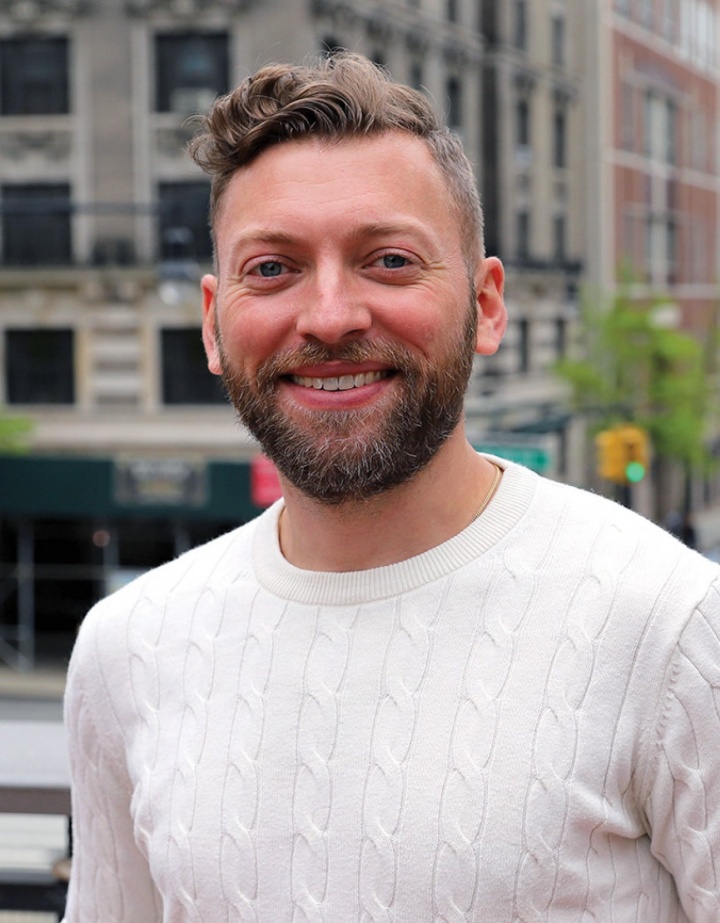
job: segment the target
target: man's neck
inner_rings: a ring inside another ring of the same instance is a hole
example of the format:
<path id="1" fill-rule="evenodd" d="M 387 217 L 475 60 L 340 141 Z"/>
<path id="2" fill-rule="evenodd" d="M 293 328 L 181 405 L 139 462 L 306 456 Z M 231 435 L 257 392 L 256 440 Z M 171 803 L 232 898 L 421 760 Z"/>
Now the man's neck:
<path id="1" fill-rule="evenodd" d="M 457 433 L 445 443 L 432 461 L 410 482 L 368 500 L 330 506 L 303 495 L 290 485 L 285 485 L 286 505 L 280 520 L 280 543 L 283 554 L 290 563 L 302 569 L 335 572 L 357 571 L 396 563 L 432 549 L 462 531 L 472 520 L 493 486 L 496 469 L 491 463 L 477 455 L 461 433 Z"/>

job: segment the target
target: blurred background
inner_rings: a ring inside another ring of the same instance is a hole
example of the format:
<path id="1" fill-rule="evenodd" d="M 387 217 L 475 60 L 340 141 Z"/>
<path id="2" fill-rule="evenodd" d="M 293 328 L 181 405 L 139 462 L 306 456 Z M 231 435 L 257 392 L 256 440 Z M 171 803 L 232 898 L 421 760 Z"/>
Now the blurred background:
<path id="1" fill-rule="evenodd" d="M 208 182 L 184 151 L 198 113 L 261 64 L 346 48 L 364 52 L 398 79 L 427 92 L 464 142 L 477 170 L 486 216 L 487 249 L 507 266 L 508 336 L 498 355 L 477 362 L 466 406 L 472 441 L 558 479 L 604 491 L 677 531 L 692 519 L 691 541 L 710 554 L 720 543 L 717 372 L 719 172 L 718 163 L 718 3 L 710 0 L 357 0 L 0 0 L 0 662 L 15 672 L 64 667 L 79 622 L 94 601 L 144 570 L 255 515 L 275 497 L 272 473 L 230 410 L 218 381 L 207 372 L 200 336 L 199 275 L 212 264 L 207 226 Z"/>
<path id="2" fill-rule="evenodd" d="M 718 2 L 705 0 L 209 0 L 0 0 L 0 663 L 15 672 L 64 667 L 80 620 L 94 601 L 144 570 L 257 514 L 275 496 L 273 479 L 252 441 L 236 423 L 217 380 L 207 372 L 200 337 L 199 275 L 212 264 L 207 226 L 208 182 L 184 151 L 197 113 L 263 63 L 347 48 L 363 52 L 393 75 L 428 94 L 463 141 L 476 167 L 486 215 L 487 249 L 507 266 L 508 336 L 498 355 L 478 361 L 466 404 L 472 442 L 548 475 L 614 495 L 711 552 L 720 544 L 717 372 L 719 174 L 718 147 Z M 616 427 L 636 427 L 629 440 Z"/>
<path id="3" fill-rule="evenodd" d="M 59 723 L 64 671 L 79 622 L 93 602 L 147 569 L 254 516 L 278 494 L 273 472 L 235 419 L 216 380 L 207 372 L 200 337 L 199 276 L 212 265 L 207 226 L 208 182 L 184 152 L 195 126 L 188 120 L 262 64 L 345 48 L 363 52 L 401 81 L 427 92 L 463 141 L 475 166 L 485 208 L 487 249 L 506 264 L 509 331 L 499 355 L 477 361 L 467 401 L 468 427 L 474 444 L 559 479 L 601 491 L 649 516 L 712 557 L 720 545 L 720 428 L 718 395 L 720 3 L 713 0 L 83 0 L 0 0 L 0 691 L 3 721 Z M 47 817 L 27 865 L 47 864 L 66 848 L 64 830 Z M 29 828 L 10 814 L 0 819 L 0 863 L 19 864 L 18 835 Z M 57 918 L 2 915 L 1 921 Z"/>

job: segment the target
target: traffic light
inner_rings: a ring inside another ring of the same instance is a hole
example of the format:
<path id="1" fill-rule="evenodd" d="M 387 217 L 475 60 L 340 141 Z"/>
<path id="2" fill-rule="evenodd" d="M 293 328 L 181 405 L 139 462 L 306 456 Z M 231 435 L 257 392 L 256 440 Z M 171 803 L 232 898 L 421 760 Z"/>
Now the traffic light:
<path id="1" fill-rule="evenodd" d="M 625 476 L 628 483 L 638 483 L 645 477 L 649 463 L 649 443 L 647 431 L 635 426 L 627 426 L 622 428 L 622 436 L 624 448 L 625 464 Z"/>
<path id="2" fill-rule="evenodd" d="M 630 424 L 622 424 L 597 434 L 595 440 L 598 452 L 598 472 L 600 476 L 615 483 L 625 485 L 637 483 L 646 476 L 649 460 L 649 442 L 647 432 L 641 428 Z"/>

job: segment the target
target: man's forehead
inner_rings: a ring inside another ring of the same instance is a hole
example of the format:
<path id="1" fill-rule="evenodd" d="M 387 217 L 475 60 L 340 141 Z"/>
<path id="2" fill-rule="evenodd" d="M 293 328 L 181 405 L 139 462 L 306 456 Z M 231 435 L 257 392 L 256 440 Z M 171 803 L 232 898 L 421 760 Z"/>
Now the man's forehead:
<path id="1" fill-rule="evenodd" d="M 239 218 L 250 206 L 261 207 L 290 190 L 293 195 L 301 196 L 323 186 L 330 187 L 333 182 L 338 187 L 329 203 L 385 188 L 381 196 L 390 196 L 396 204 L 406 198 L 410 204 L 429 198 L 432 190 L 443 200 L 447 195 L 447 182 L 428 144 L 421 138 L 407 132 L 389 131 L 371 135 L 351 135 L 340 139 L 309 136 L 272 145 L 264 150 L 248 164 L 235 171 L 227 183 L 216 216 L 216 223 L 221 219 L 228 201 L 232 201 L 233 215 Z M 417 182 L 421 176 L 422 195 Z"/>
<path id="2" fill-rule="evenodd" d="M 276 169 L 286 170 L 290 173 L 300 165 L 311 160 L 326 164 L 333 160 L 333 153 L 338 152 L 341 157 L 356 158 L 361 161 L 376 159 L 395 166 L 402 171 L 406 166 L 415 172 L 423 169 L 445 186 L 445 179 L 431 147 L 424 139 L 411 133 L 397 130 L 390 130 L 368 135 L 354 134 L 337 138 L 310 135 L 269 145 L 248 163 L 234 171 L 228 181 L 223 198 L 233 186 L 242 183 L 244 177 L 251 177 L 260 173 L 271 174 Z M 365 171 L 358 171 L 357 178 L 361 179 Z"/>

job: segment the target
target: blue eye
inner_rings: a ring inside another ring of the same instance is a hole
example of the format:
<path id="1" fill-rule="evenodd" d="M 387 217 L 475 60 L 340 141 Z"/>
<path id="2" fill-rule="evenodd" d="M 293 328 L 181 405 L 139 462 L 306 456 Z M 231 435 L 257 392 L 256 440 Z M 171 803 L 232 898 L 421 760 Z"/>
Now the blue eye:
<path id="1" fill-rule="evenodd" d="M 406 258 L 398 254 L 387 254 L 381 257 L 385 268 L 392 269 L 396 269 L 404 267 L 409 262 Z"/>
<path id="2" fill-rule="evenodd" d="M 256 268 L 258 272 L 261 276 L 269 278 L 276 277 L 282 274 L 283 270 L 283 264 L 278 261 L 271 260 L 261 263 Z"/>

